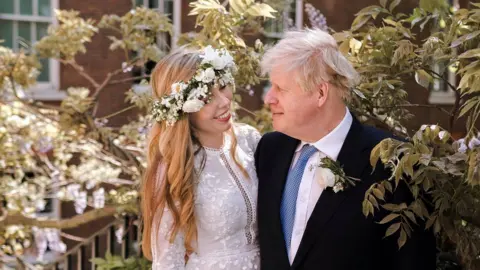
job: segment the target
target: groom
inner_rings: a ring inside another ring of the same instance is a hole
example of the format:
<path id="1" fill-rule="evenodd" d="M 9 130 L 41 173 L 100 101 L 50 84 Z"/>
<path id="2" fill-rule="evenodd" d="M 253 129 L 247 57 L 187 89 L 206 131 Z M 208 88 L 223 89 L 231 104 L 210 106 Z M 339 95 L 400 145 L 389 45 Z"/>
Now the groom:
<path id="1" fill-rule="evenodd" d="M 381 140 L 393 136 L 374 128 L 364 126 L 350 113 L 344 102 L 350 95 L 350 90 L 358 80 L 357 73 L 348 61 L 338 50 L 335 40 L 327 33 L 320 30 L 305 30 L 286 33 L 285 38 L 267 52 L 262 61 L 262 69 L 270 75 L 271 87 L 265 97 L 265 102 L 271 109 L 274 129 L 278 131 L 266 134 L 260 141 L 255 154 L 257 174 L 259 179 L 258 202 L 259 235 L 262 270 L 312 269 L 327 270 L 435 270 L 435 239 L 432 233 L 421 227 L 415 227 L 406 244 L 399 250 L 397 244 L 399 231 L 389 237 L 384 238 L 386 230 L 392 223 L 382 224 L 377 223 L 388 213 L 376 211 L 374 216 L 365 217 L 362 212 L 362 203 L 366 191 L 374 183 L 388 178 L 390 174 L 379 164 L 373 173 L 369 161 L 370 152 Z M 340 163 L 346 175 L 360 179 L 355 186 L 345 187 L 342 191 L 334 192 L 325 169 L 318 167 L 319 159 L 328 157 Z M 394 194 L 387 199 L 389 203 L 407 202 L 411 199 L 405 187 L 399 187 Z"/>

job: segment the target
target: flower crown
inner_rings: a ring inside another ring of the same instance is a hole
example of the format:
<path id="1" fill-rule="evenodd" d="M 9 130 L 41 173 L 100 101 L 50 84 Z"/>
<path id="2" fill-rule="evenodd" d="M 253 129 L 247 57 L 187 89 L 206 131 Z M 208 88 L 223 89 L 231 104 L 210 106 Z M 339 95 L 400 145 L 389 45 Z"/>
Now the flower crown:
<path id="1" fill-rule="evenodd" d="M 159 100 L 155 100 L 153 104 L 152 113 L 154 119 L 159 122 L 166 121 L 167 125 L 171 126 L 185 114 L 197 112 L 206 104 L 211 100 L 211 91 L 212 87 L 218 84 L 222 87 L 235 82 L 232 73 L 236 72 L 236 67 L 232 57 L 227 50 L 223 49 L 217 50 L 208 45 L 200 55 L 201 61 L 194 76 L 187 82 L 180 81 L 172 84 L 170 95 L 165 95 Z"/>

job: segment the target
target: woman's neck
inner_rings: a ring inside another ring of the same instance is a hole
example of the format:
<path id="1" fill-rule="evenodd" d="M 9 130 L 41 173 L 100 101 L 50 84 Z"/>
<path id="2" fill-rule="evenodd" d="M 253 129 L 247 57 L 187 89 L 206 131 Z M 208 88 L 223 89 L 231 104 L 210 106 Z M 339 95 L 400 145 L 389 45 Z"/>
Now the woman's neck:
<path id="1" fill-rule="evenodd" d="M 214 148 L 216 148 L 217 149 L 222 147 L 223 145 L 224 137 L 224 133 L 217 133 L 215 134 L 200 134 L 198 135 L 198 139 L 200 143 L 203 147 Z"/>

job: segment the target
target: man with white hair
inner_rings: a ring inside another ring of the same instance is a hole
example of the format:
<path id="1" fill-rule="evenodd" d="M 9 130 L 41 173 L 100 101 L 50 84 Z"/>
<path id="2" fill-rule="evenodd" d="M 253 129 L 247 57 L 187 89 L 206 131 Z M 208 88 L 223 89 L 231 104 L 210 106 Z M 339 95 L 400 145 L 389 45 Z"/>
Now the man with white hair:
<path id="1" fill-rule="evenodd" d="M 390 174 L 380 163 L 373 173 L 369 160 L 371 150 L 382 140 L 392 135 L 377 129 L 362 125 L 349 111 L 345 103 L 349 97 L 351 89 L 358 81 L 358 74 L 345 57 L 340 53 L 333 37 L 327 33 L 316 29 L 307 30 L 287 32 L 282 40 L 267 52 L 262 60 L 262 69 L 270 75 L 271 88 L 264 98 L 271 111 L 275 132 L 264 135 L 257 148 L 255 156 L 256 167 L 259 180 L 258 201 L 258 216 L 261 263 L 261 270 L 313 269 L 330 270 L 434 270 L 436 257 L 435 238 L 432 232 L 420 227 L 414 228 L 406 244 L 399 251 L 397 243 L 400 230 L 385 239 L 386 228 L 393 223 L 381 224 L 377 223 L 388 213 L 379 210 L 373 218 L 363 216 L 362 203 L 366 191 L 374 183 L 388 178 Z M 320 159 L 326 157 L 338 161 L 347 176 L 360 179 L 355 186 L 340 185 L 334 186 L 332 175 L 326 169 L 319 166 Z M 407 187 L 401 186 L 388 199 L 390 203 L 407 201 L 411 199 Z"/>

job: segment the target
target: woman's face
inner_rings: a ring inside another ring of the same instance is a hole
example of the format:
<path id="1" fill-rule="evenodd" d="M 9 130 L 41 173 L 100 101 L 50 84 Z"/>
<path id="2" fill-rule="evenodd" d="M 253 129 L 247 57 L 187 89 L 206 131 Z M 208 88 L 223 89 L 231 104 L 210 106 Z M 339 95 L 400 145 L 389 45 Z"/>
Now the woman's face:
<path id="1" fill-rule="evenodd" d="M 207 104 L 199 111 L 190 115 L 190 120 L 197 132 L 198 137 L 208 136 L 221 134 L 231 128 L 231 104 L 233 97 L 233 93 L 232 86 L 227 85 L 221 88 L 217 87 L 212 89 L 211 101 Z"/>

